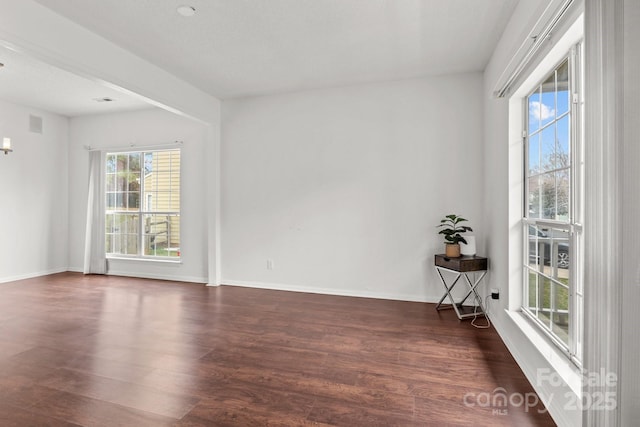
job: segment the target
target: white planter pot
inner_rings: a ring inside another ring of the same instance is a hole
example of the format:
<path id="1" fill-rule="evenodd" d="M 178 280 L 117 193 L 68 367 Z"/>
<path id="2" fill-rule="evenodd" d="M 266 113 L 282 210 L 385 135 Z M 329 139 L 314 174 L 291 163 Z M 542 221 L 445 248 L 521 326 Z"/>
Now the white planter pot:
<path id="1" fill-rule="evenodd" d="M 464 237 L 467 242 L 467 244 L 460 242 L 460 251 L 461 255 L 471 256 L 476 254 L 476 243 L 475 236 L 464 236 Z"/>

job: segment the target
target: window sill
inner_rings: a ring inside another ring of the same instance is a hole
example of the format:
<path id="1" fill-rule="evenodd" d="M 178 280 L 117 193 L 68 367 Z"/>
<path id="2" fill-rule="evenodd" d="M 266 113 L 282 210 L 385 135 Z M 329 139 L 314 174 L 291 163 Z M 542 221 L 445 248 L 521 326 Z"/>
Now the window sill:
<path id="1" fill-rule="evenodd" d="M 562 353 L 551 340 L 535 327 L 531 324 L 530 320 L 525 317 L 525 315 L 518 311 L 505 310 L 508 315 L 516 325 L 538 350 L 553 368 L 556 372 L 578 397 L 582 392 L 582 374 L 579 368 Z"/>
<path id="2" fill-rule="evenodd" d="M 179 265 L 183 263 L 181 259 L 174 260 L 172 259 L 162 259 L 142 258 L 126 257 L 110 256 L 105 258 L 109 261 L 114 260 L 114 261 L 137 262 L 145 262 L 167 264 Z"/>

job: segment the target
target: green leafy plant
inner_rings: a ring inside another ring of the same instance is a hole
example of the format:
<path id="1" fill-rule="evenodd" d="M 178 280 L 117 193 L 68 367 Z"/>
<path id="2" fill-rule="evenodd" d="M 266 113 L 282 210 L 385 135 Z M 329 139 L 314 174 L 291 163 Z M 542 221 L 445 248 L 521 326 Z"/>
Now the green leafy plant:
<path id="1" fill-rule="evenodd" d="M 459 224 L 468 220 L 454 214 L 451 214 L 446 216 L 437 227 L 441 228 L 438 234 L 444 235 L 446 245 L 447 244 L 458 244 L 461 242 L 466 244 L 467 242 L 461 234 L 469 231 L 473 231 L 471 227 Z"/>

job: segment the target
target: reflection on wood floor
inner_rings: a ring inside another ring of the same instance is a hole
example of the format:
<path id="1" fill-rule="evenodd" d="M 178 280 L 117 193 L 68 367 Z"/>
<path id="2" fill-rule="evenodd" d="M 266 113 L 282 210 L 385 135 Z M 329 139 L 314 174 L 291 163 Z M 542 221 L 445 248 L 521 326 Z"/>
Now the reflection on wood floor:
<path id="1" fill-rule="evenodd" d="M 217 288 L 175 282 L 64 273 L 0 285 L 0 426 L 118 426 L 334 425 L 347 426 L 502 425 L 533 426 L 554 424 L 542 406 L 490 406 L 478 398 L 502 386 L 507 394 L 534 392 L 494 330 L 478 330 L 466 322 L 459 322 L 452 311 L 437 312 L 431 304 L 320 295 L 222 286 Z"/>

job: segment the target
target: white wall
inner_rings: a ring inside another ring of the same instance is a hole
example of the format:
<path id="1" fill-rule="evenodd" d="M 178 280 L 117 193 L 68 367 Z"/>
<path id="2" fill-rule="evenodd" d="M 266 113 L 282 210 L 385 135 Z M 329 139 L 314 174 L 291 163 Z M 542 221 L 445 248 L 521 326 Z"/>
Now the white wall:
<path id="1" fill-rule="evenodd" d="M 222 125 L 222 215 L 222 283 L 408 300 L 437 301 L 443 290 L 433 270 L 433 255 L 445 250 L 435 227 L 446 213 L 465 215 L 477 229 L 482 249 L 482 211 L 483 175 L 481 74 L 465 74 L 224 101 Z M 273 260 L 273 270 L 267 268 L 267 259 Z"/>
<path id="2" fill-rule="evenodd" d="M 0 251 L 0 282 L 8 281 L 66 270 L 68 259 L 67 233 L 68 229 L 68 164 L 67 157 L 68 135 L 68 118 L 37 110 L 0 101 L 0 137 L 11 137 L 14 152 L 5 155 L 0 152 Z M 29 131 L 29 114 L 43 117 L 43 134 L 33 133 Z"/>
<path id="3" fill-rule="evenodd" d="M 517 261 L 511 265 L 519 264 L 521 253 L 509 252 L 509 236 L 513 233 L 520 233 L 521 227 L 515 224 L 509 208 L 510 196 L 519 200 L 521 188 L 514 181 L 521 181 L 521 177 L 510 176 L 509 162 L 521 162 L 520 151 L 509 147 L 521 145 L 521 135 L 509 135 L 509 102 L 507 98 L 495 99 L 494 92 L 497 83 L 504 80 L 504 72 L 511 70 L 514 64 L 510 62 L 523 42 L 529 39 L 529 34 L 551 1 L 531 0 L 526 2 L 519 2 L 484 74 L 484 99 L 485 183 L 484 214 L 489 256 L 491 260 L 487 283 L 500 289 L 500 300 L 492 302 L 491 319 L 499 334 L 559 425 L 580 425 L 581 415 L 579 410 L 565 411 L 565 406 L 570 406 L 572 391 L 565 383 L 554 388 L 549 382 L 538 383 L 540 369 L 555 373 L 558 365 L 550 363 L 549 359 L 559 360 L 555 350 L 535 346 L 508 313 L 510 296 L 513 304 L 513 294 L 520 285 L 522 274 L 519 268 L 510 269 L 510 258 Z M 520 119 L 521 111 L 515 112 Z M 520 218 L 514 218 L 519 223 Z"/>
<path id="4" fill-rule="evenodd" d="M 131 144 L 142 146 L 165 144 L 178 140 L 183 141 L 181 163 L 181 248 L 182 264 L 145 261 L 109 260 L 109 274 L 199 282 L 206 283 L 208 279 L 207 204 L 205 144 L 208 140 L 207 127 L 195 121 L 158 109 L 131 112 L 77 117 L 70 120 L 69 165 L 69 262 L 70 270 L 82 272 L 86 220 L 88 179 L 88 152 L 83 146 L 88 145 L 94 148 L 130 148 Z"/>

